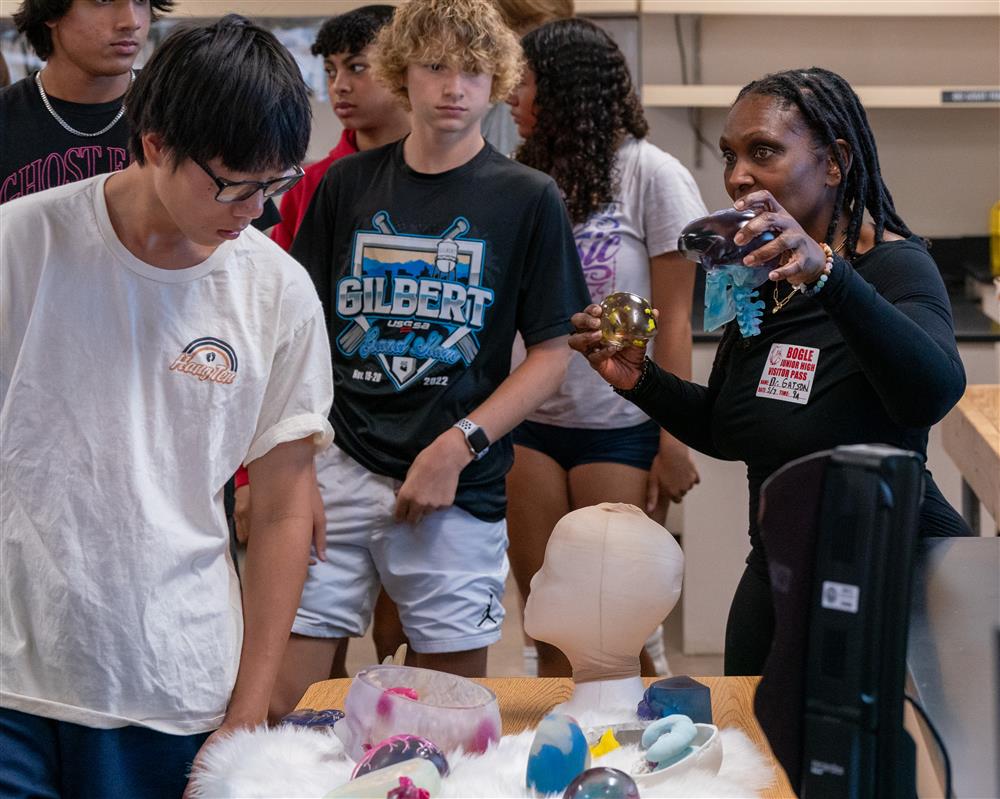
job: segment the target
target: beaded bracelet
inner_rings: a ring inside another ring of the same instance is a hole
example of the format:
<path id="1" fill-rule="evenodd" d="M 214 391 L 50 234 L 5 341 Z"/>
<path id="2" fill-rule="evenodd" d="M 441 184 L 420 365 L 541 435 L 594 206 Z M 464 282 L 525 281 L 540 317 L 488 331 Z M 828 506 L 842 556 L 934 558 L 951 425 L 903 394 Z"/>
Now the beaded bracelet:
<path id="1" fill-rule="evenodd" d="M 833 261 L 833 252 L 829 245 L 824 242 L 820 244 L 824 252 L 826 259 L 822 272 L 817 280 L 812 285 L 801 284 L 797 287 L 800 292 L 806 296 L 810 297 L 814 297 L 819 294 L 827 282 L 832 271 Z"/>
<path id="2" fill-rule="evenodd" d="M 628 397 L 633 395 L 639 391 L 649 377 L 653 363 L 647 355 L 644 358 L 640 375 L 636 382 L 631 389 L 621 389 L 612 386 L 614 392 L 622 396 Z"/>

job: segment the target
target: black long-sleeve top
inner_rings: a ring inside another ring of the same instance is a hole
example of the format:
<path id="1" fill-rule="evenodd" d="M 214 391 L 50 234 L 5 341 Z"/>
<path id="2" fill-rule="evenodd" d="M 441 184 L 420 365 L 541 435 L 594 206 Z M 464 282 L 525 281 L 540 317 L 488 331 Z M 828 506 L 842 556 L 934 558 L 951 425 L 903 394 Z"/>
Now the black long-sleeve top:
<path id="1" fill-rule="evenodd" d="M 836 258 L 827 284 L 816 297 L 796 296 L 774 314 L 773 282 L 764 283 L 759 292 L 765 303 L 760 334 L 743 340 L 731 322 L 720 344 L 707 387 L 686 381 L 655 367 L 634 391 L 621 392 L 678 439 L 711 457 L 746 462 L 750 489 L 750 537 L 758 548 L 757 513 L 759 489 L 764 480 L 782 465 L 808 454 L 846 444 L 882 443 L 913 451 L 926 458 L 928 431 L 960 399 L 965 387 L 965 376 L 955 340 L 949 300 L 937 267 L 920 240 L 915 238 L 881 243 L 851 263 Z M 806 404 L 757 395 L 762 382 L 768 382 L 769 359 L 791 347 L 816 348 L 815 375 Z M 945 500 L 925 469 L 925 495 L 921 518 L 922 535 L 968 535 L 968 527 Z M 782 300 L 791 288 L 781 282 L 778 295 Z"/>

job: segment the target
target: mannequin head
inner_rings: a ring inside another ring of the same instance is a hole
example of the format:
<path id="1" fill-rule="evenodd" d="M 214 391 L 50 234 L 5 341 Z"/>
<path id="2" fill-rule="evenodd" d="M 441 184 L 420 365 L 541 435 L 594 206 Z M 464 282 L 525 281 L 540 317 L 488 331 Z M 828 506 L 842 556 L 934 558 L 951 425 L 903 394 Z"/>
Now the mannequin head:
<path id="1" fill-rule="evenodd" d="M 606 503 L 570 512 L 558 522 L 549 539 L 542 568 L 534 576 L 525 610 L 525 631 L 534 638 L 556 645 L 571 661 L 575 682 L 620 679 L 639 675 L 639 653 L 648 636 L 672 610 L 680 595 L 683 571 L 683 555 L 676 541 L 665 528 L 648 518 L 642 511 L 632 505 Z"/>

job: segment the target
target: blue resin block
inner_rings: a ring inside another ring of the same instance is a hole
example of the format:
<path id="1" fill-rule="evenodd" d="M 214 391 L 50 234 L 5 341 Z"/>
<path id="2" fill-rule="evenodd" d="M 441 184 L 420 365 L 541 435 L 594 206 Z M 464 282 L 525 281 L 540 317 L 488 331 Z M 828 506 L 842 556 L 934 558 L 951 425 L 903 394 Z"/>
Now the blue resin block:
<path id="1" fill-rule="evenodd" d="M 711 705 L 710 688 L 687 676 L 675 676 L 654 682 L 646 690 L 637 708 L 638 716 L 643 719 L 656 719 L 675 714 L 687 715 L 694 723 L 713 724 Z"/>

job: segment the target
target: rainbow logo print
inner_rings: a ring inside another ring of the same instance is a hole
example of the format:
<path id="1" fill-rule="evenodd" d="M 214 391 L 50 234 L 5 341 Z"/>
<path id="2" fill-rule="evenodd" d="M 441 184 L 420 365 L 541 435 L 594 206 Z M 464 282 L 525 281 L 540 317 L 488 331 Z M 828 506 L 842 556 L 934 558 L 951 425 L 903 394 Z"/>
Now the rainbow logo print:
<path id="1" fill-rule="evenodd" d="M 201 381 L 205 381 L 228 385 L 235 382 L 238 369 L 238 359 L 232 346 L 222 339 L 214 337 L 201 337 L 190 342 L 170 365 L 168 370 L 194 377 Z"/>

